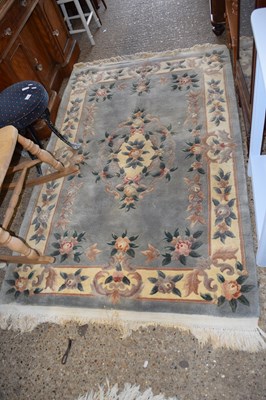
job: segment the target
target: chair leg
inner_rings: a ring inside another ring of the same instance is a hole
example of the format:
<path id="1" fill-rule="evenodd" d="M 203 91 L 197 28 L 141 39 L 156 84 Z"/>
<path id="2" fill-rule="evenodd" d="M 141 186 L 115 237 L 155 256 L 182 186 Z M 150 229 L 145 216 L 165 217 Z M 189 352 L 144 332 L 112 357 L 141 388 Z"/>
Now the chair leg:
<path id="1" fill-rule="evenodd" d="M 102 0 L 103 6 L 104 4 L 105 9 L 107 9 L 107 4 L 106 6 L 105 0 Z"/>
<path id="2" fill-rule="evenodd" d="M 29 126 L 25 129 L 29 132 L 33 139 L 34 143 L 39 144 L 37 145 L 41 148 L 43 148 L 43 147 L 37 135 L 33 126 Z M 36 167 L 38 175 L 41 176 L 42 174 L 42 170 L 40 165 L 38 164 L 37 163 Z M 32 160 L 34 160 L 37 158 L 34 156 L 29 152 L 28 153 L 29 155 Z"/>
<path id="3" fill-rule="evenodd" d="M 29 132 L 33 139 L 34 143 L 39 144 L 37 145 L 41 148 L 43 148 L 43 146 L 39 138 L 38 137 L 34 128 L 32 125 L 31 125 L 26 128 Z"/>
<path id="4" fill-rule="evenodd" d="M 65 138 L 58 130 L 56 127 L 52 122 L 50 118 L 50 113 L 48 109 L 46 109 L 43 114 L 40 118 L 44 120 L 48 126 L 52 131 L 57 136 L 66 144 L 75 150 L 79 149 L 81 146 L 81 144 L 79 143 L 72 143 Z"/>
<path id="5" fill-rule="evenodd" d="M 22 262 L 31 264 L 46 263 L 44 264 L 52 263 L 55 261 L 54 257 L 41 255 L 38 251 L 32 248 L 26 243 L 18 237 L 12 236 L 9 232 L 5 230 L 0 227 L 0 245 L 18 253 L 22 256 L 12 256 L 6 255 L 0 256 L 0 260 L 11 262 Z"/>

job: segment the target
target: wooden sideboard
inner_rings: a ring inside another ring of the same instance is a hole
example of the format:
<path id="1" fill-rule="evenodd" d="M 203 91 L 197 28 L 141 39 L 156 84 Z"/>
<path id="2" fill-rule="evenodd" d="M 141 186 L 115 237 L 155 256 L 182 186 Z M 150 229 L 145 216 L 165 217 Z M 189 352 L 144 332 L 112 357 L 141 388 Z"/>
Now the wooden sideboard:
<path id="1" fill-rule="evenodd" d="M 68 32 L 60 10 L 55 0 L 0 0 L 0 91 L 16 82 L 24 80 L 32 80 L 37 81 L 43 84 L 49 94 L 49 108 L 54 121 L 60 101 L 58 94 L 63 79 L 70 75 L 74 64 L 78 59 L 80 51 L 78 44 Z M 38 137 L 43 138 L 48 136 L 48 131 L 42 123 L 37 126 Z"/>

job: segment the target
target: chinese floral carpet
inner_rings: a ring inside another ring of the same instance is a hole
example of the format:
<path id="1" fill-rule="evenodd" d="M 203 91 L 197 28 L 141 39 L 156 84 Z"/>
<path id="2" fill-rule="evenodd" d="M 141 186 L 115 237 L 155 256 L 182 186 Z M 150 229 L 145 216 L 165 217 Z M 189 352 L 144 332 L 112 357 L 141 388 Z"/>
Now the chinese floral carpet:
<path id="1" fill-rule="evenodd" d="M 81 322 L 90 320 L 118 324 L 129 330 L 144 324 L 166 324 L 189 330 L 203 343 L 209 340 L 216 346 L 224 346 L 256 352 L 265 346 L 257 321 L 259 315 L 257 283 L 242 150 L 242 144 L 229 54 L 225 46 L 206 45 L 193 48 L 162 53 L 137 55 L 87 64 L 76 64 L 63 97 L 57 124 L 66 137 L 81 144 L 81 149 L 75 152 L 54 137 L 48 146 L 62 162 L 72 161 L 80 166 L 80 173 L 44 185 L 34 190 L 22 229 L 23 237 L 40 251 L 55 257 L 55 263 L 47 266 L 10 265 L 1 292 L 2 310 L 0 314 L 1 326 L 27 330 L 44 321 L 63 323 L 70 320 Z"/>

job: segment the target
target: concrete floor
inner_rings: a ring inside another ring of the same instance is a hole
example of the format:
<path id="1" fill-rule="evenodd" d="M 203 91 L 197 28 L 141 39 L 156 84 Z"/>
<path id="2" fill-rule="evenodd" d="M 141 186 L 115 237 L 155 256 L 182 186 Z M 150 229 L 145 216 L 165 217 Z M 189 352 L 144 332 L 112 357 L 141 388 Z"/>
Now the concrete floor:
<path id="1" fill-rule="evenodd" d="M 43 324 L 30 333 L 20 334 L 16 332 L 0 330 L 0 400 L 44 399 L 55 400 L 60 399 L 71 400 L 104 382 L 108 378 L 111 385 L 118 383 L 121 387 L 125 382 L 140 384 L 143 390 L 151 386 L 155 394 L 163 392 L 168 396 L 177 396 L 181 400 L 232 400 L 266 400 L 266 352 L 251 354 L 223 349 L 215 350 L 211 346 L 200 347 L 192 335 L 164 327 L 141 329 L 125 339 L 121 339 L 120 333 L 115 327 L 86 325 L 81 328 L 72 323 L 65 326 Z M 88 61 L 135 53 L 188 47 L 203 43 L 225 43 L 225 35 L 217 37 L 213 34 L 210 21 L 208 0 L 106 0 L 109 9 L 105 11 L 102 5 L 99 12 L 103 25 L 99 30 L 93 28 L 96 46 L 92 48 L 84 33 L 78 37 L 81 48 L 80 61 Z M 259 269 L 261 314 L 260 326 L 266 332 L 266 275 L 263 269 Z M 66 365 L 62 365 L 61 360 L 68 343 L 68 337 L 74 340 Z M 144 361 L 148 361 L 148 367 L 144 368 Z"/>

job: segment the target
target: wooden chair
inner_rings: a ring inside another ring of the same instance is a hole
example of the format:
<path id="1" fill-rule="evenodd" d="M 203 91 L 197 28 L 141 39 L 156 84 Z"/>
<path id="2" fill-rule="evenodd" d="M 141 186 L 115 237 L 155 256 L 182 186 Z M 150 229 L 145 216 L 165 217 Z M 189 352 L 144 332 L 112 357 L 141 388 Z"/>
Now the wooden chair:
<path id="1" fill-rule="evenodd" d="M 21 255 L 4 255 L 0 254 L 1 261 L 34 264 L 45 264 L 54 262 L 54 258 L 50 256 L 41 255 L 37 250 L 31 247 L 22 239 L 11 234 L 8 230 L 9 225 L 15 211 L 21 193 L 24 186 L 34 186 L 40 184 L 71 174 L 78 172 L 78 168 L 75 164 L 66 167 L 52 156 L 49 152 L 41 148 L 30 140 L 19 134 L 16 128 L 12 126 L 7 126 L 0 129 L 0 189 L 14 190 L 5 213 L 4 220 L 0 229 L 0 246 L 20 254 Z M 28 170 L 36 164 L 43 162 L 53 167 L 56 171 L 42 176 L 26 180 Z M 24 149 L 32 154 L 37 159 L 22 161 L 14 166 L 10 166 L 17 143 L 19 143 Z M 16 173 L 20 176 L 9 183 L 4 183 L 5 176 Z"/>

